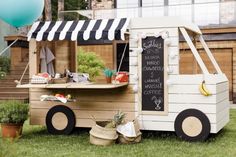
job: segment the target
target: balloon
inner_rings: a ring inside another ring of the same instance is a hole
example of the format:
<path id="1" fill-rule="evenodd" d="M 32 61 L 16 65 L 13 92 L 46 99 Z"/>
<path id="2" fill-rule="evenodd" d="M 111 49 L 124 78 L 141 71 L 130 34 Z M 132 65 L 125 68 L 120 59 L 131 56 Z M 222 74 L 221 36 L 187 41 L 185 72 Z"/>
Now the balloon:
<path id="1" fill-rule="evenodd" d="M 20 27 L 32 24 L 35 21 L 41 16 L 44 6 L 44 0 L 0 0 L 0 19 L 1 19 L 7 23 L 15 27 Z"/>

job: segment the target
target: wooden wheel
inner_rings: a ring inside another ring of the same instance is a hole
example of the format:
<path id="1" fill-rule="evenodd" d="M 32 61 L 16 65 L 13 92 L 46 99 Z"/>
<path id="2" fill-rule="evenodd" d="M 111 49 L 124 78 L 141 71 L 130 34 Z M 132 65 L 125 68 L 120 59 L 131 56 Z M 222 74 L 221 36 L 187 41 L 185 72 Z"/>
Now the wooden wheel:
<path id="1" fill-rule="evenodd" d="M 202 141 L 206 140 L 210 133 L 210 124 L 209 120 L 206 115 L 202 112 L 198 110 L 193 109 L 189 109 L 181 112 L 177 117 L 175 121 L 175 131 L 177 135 L 178 136 L 182 139 L 188 141 Z"/>
<path id="2" fill-rule="evenodd" d="M 69 108 L 65 106 L 61 105 L 59 105 L 52 107 L 48 112 L 46 118 L 46 125 L 49 133 L 54 134 L 66 134 L 66 135 L 70 134 L 73 130 L 75 126 L 75 117 L 73 111 Z"/>
<path id="3" fill-rule="evenodd" d="M 68 120 L 66 115 L 65 114 L 61 112 L 58 112 L 54 114 L 52 118 L 52 124 L 54 128 L 58 130 L 62 130 L 65 129 L 68 124 Z"/>

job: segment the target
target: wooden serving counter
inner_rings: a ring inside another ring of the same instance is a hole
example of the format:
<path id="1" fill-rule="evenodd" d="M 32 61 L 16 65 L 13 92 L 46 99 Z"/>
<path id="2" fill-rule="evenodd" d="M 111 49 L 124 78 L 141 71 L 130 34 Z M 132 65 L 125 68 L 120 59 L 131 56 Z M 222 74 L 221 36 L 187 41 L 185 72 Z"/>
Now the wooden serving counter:
<path id="1" fill-rule="evenodd" d="M 50 88 L 48 89 L 52 88 L 56 88 L 56 89 L 60 88 L 64 89 L 62 88 L 71 89 L 112 89 L 126 86 L 128 85 L 128 81 L 127 83 L 111 84 L 106 84 L 90 83 L 86 83 L 88 84 L 82 83 L 73 83 L 57 84 L 25 84 L 15 86 L 18 88 Z"/>

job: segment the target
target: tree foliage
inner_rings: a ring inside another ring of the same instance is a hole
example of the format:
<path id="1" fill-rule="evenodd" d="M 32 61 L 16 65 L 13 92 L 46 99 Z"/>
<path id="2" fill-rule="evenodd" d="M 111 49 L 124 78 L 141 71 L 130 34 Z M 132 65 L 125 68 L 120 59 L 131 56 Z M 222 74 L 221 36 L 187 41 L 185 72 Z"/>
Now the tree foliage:
<path id="1" fill-rule="evenodd" d="M 85 0 L 65 0 L 65 5 L 64 7 L 66 11 L 71 10 L 82 10 L 86 9 L 87 5 L 87 1 L 86 3 Z M 52 2 L 52 17 L 53 21 L 56 21 L 58 18 L 58 0 L 51 0 Z M 75 20 L 79 18 L 77 17 L 79 17 L 77 13 L 65 13 L 64 16 L 65 16 L 65 20 Z M 81 20 L 81 17 L 80 18 Z"/>
<path id="2" fill-rule="evenodd" d="M 6 73 L 8 73 L 10 70 L 10 66 L 11 62 L 10 64 L 10 58 L 7 56 L 0 56 L 0 71 L 2 71 Z"/>

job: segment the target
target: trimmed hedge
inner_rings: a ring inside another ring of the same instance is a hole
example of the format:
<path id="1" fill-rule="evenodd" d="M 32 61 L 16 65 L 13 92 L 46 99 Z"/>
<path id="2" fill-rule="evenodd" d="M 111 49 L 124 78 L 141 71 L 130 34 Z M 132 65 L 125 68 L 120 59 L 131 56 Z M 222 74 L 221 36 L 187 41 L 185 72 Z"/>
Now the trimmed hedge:
<path id="1" fill-rule="evenodd" d="M 10 65 L 11 61 L 10 63 L 10 58 L 6 56 L 0 56 L 0 72 L 3 72 L 8 73 L 10 70 Z"/>

